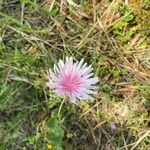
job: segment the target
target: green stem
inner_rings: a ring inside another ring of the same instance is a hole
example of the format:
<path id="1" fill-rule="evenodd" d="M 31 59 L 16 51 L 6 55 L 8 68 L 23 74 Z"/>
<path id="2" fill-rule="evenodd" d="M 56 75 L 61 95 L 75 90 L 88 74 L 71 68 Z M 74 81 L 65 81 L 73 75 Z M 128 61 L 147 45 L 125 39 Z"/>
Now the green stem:
<path id="1" fill-rule="evenodd" d="M 62 107 L 66 99 L 66 97 L 65 95 L 60 105 L 58 112 L 58 119 L 60 120 L 61 119 L 60 114 L 60 113 L 62 109 Z"/>

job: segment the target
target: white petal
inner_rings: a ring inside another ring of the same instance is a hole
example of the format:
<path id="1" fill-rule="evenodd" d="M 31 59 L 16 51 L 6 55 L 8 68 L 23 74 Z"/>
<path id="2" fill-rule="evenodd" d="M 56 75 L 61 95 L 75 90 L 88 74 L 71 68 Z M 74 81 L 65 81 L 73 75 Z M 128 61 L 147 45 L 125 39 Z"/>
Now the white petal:
<path id="1" fill-rule="evenodd" d="M 94 74 L 95 73 L 90 73 L 88 74 L 83 76 L 82 79 L 86 80 L 93 76 Z"/>
<path id="2" fill-rule="evenodd" d="M 71 102 L 76 103 L 77 102 L 77 98 L 74 94 L 71 94 L 70 96 L 69 94 L 69 98 Z"/>
<path id="3" fill-rule="evenodd" d="M 80 98 L 87 100 L 92 100 L 94 98 L 89 95 L 85 93 L 83 93 L 78 97 L 82 97 Z"/>
<path id="4" fill-rule="evenodd" d="M 55 88 L 53 83 L 52 82 L 48 82 L 47 85 L 48 87 L 52 89 Z"/>
<path id="5" fill-rule="evenodd" d="M 98 93 L 97 91 L 89 90 L 87 90 L 86 93 L 90 94 L 94 94 L 94 95 Z"/>
<path id="6" fill-rule="evenodd" d="M 77 71 L 80 69 L 84 61 L 83 57 L 79 63 L 78 63 L 77 67 Z"/>
<path id="7" fill-rule="evenodd" d="M 98 78 L 98 77 L 94 77 L 94 78 L 87 79 L 87 83 L 86 81 L 87 84 L 92 84 L 90 85 L 95 84 L 99 81 Z"/>
<path id="8" fill-rule="evenodd" d="M 82 67 L 80 68 L 82 69 L 86 68 L 87 64 L 88 63 L 84 63 Z"/>
<path id="9" fill-rule="evenodd" d="M 61 74 L 63 75 L 67 75 L 70 71 L 71 73 L 71 69 L 73 68 L 73 59 L 70 57 L 65 64 L 62 70 L 61 69 Z"/>
<path id="10" fill-rule="evenodd" d="M 55 93 L 59 96 L 64 96 L 65 94 L 62 90 L 56 89 L 55 88 Z"/>
<path id="11" fill-rule="evenodd" d="M 97 90 L 98 88 L 98 86 L 89 86 L 88 89 Z"/>
<path id="12" fill-rule="evenodd" d="M 49 73 L 51 78 L 53 79 L 51 80 L 55 80 L 57 77 L 51 69 L 49 69 Z"/>
<path id="13" fill-rule="evenodd" d="M 58 66 L 60 70 L 64 67 L 64 62 L 61 60 L 59 60 Z"/>
<path id="14" fill-rule="evenodd" d="M 59 69 L 57 65 L 55 63 L 54 65 L 54 71 L 55 73 L 59 73 L 60 70 Z"/>

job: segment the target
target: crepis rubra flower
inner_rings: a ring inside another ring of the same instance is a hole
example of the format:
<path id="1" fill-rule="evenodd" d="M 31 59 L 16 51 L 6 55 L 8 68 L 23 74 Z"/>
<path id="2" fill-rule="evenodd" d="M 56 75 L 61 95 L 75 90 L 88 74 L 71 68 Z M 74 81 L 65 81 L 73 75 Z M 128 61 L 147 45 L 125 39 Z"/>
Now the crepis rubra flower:
<path id="1" fill-rule="evenodd" d="M 54 70 L 53 72 L 50 68 L 49 73 L 50 78 L 48 83 L 48 87 L 55 90 L 56 94 L 59 96 L 65 96 L 69 97 L 70 100 L 75 103 L 79 101 L 80 100 L 93 100 L 93 95 L 97 94 L 97 88 L 96 84 L 99 80 L 98 81 L 98 77 L 93 77 L 94 73 L 92 73 L 93 69 L 91 65 L 87 67 L 87 63 L 84 63 L 84 59 L 80 59 L 82 60 L 79 62 L 74 62 L 72 57 L 68 58 L 67 56 L 65 63 L 61 60 L 59 60 L 58 64 L 55 64 L 54 66 Z"/>

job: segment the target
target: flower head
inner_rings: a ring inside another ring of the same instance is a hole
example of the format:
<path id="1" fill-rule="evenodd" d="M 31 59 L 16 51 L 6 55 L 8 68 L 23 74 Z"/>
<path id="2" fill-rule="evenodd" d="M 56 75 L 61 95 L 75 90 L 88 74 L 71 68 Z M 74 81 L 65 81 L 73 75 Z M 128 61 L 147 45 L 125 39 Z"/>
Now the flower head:
<path id="1" fill-rule="evenodd" d="M 98 82 L 98 78 L 96 77 L 91 77 L 95 74 L 91 73 L 93 70 L 93 69 L 91 65 L 87 67 L 87 63 L 84 63 L 84 59 L 80 59 L 82 60 L 79 62 L 74 63 L 72 57 L 68 58 L 67 56 L 65 64 L 61 59 L 56 66 L 56 63 L 54 66 L 54 72 L 50 69 L 49 73 L 51 78 L 48 83 L 49 88 L 51 88 L 55 89 L 56 94 L 60 96 L 62 96 L 67 95 L 72 102 L 76 102 L 79 100 L 91 100 L 93 99 L 92 95 L 97 93 L 97 91 L 94 91 L 98 88 L 97 87 L 95 84 Z"/>
<path id="2" fill-rule="evenodd" d="M 114 124 L 112 124 L 111 127 L 112 129 L 116 129 L 116 125 Z"/>

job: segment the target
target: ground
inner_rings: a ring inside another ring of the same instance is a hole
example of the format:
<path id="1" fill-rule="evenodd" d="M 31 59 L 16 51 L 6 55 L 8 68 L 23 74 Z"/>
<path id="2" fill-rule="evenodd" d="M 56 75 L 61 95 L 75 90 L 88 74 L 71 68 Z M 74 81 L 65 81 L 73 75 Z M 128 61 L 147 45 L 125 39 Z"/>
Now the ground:
<path id="1" fill-rule="evenodd" d="M 79 150 L 150 150 L 150 14 L 150 4 L 149 0 L 70 0 L 0 0 L 0 150 Z M 54 63 L 57 63 L 59 59 L 65 59 L 66 56 L 70 56 L 79 61 L 84 58 L 88 65 L 92 64 L 95 75 L 99 77 L 98 90 L 98 94 L 93 102 L 87 101 L 82 101 L 78 105 L 71 103 L 68 99 L 63 106 L 58 117 L 58 112 L 63 98 L 59 97 L 51 90 L 47 86 L 49 68 L 53 68 Z"/>

